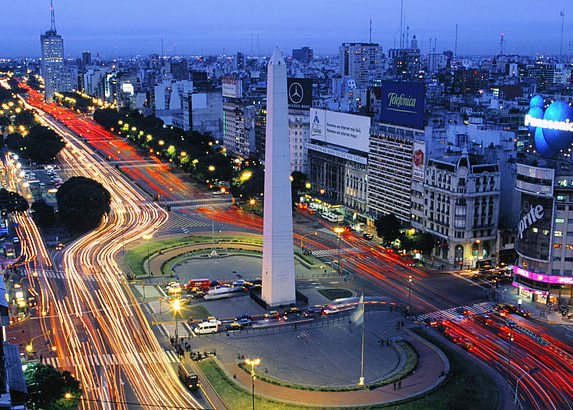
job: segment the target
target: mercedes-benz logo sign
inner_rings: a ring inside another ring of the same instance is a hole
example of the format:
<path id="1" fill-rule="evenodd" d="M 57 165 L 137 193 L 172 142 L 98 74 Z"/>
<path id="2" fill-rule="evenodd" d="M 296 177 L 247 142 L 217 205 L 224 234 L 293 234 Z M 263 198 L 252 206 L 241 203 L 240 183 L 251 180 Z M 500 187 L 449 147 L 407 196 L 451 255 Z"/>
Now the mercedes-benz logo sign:
<path id="1" fill-rule="evenodd" d="M 297 82 L 295 82 L 290 85 L 289 90 L 289 97 L 292 103 L 295 104 L 299 104 L 303 101 L 304 93 L 303 88 L 301 84 Z"/>

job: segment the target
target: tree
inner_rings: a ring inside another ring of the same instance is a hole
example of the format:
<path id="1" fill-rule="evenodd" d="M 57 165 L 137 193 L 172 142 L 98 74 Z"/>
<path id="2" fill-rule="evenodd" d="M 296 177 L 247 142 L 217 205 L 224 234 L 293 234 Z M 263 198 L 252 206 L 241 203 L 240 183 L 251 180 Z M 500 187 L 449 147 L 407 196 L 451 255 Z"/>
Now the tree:
<path id="1" fill-rule="evenodd" d="M 17 193 L 12 191 L 8 191 L 5 189 L 0 189 L 0 208 L 4 211 L 11 213 L 25 212 L 29 206 L 27 200 L 23 197 Z"/>
<path id="2" fill-rule="evenodd" d="M 15 152 L 19 152 L 25 146 L 25 142 L 24 139 L 21 134 L 17 133 L 10 133 L 6 138 L 6 144 L 9 149 Z"/>
<path id="3" fill-rule="evenodd" d="M 292 200 L 293 204 L 298 202 L 299 192 L 306 189 L 306 184 L 307 178 L 305 174 L 298 171 L 294 171 L 291 175 L 291 190 Z"/>
<path id="4" fill-rule="evenodd" d="M 72 177 L 61 186 L 56 194 L 59 216 L 64 223 L 74 228 L 82 230 L 89 230 L 98 226 L 104 214 L 109 213 L 110 209 L 111 195 L 100 183 L 91 179 L 84 177 Z"/>
<path id="5" fill-rule="evenodd" d="M 27 365 L 26 369 L 24 373 L 28 392 L 28 399 L 27 406 L 32 408 L 52 410 L 59 409 L 74 409 L 78 408 L 82 392 L 79 382 L 67 371 L 59 372 L 54 367 L 40 363 L 32 363 Z"/>
<path id="6" fill-rule="evenodd" d="M 375 222 L 378 237 L 382 237 L 385 244 L 392 242 L 398 238 L 400 234 L 401 223 L 394 214 L 389 214 L 378 217 Z"/>
<path id="7" fill-rule="evenodd" d="M 65 145 L 65 143 L 61 137 L 52 130 L 43 126 L 39 125 L 32 127 L 29 133 L 24 139 L 24 150 L 22 151 L 22 155 L 36 162 L 43 163 L 52 161 L 55 157 Z"/>
<path id="8" fill-rule="evenodd" d="M 433 251 L 435 245 L 435 241 L 433 235 L 429 233 L 425 232 L 421 233 L 421 234 L 417 235 L 417 247 L 422 253 L 429 254 Z"/>
<path id="9" fill-rule="evenodd" d="M 44 200 L 39 200 L 32 203 L 31 209 L 34 211 L 32 217 L 36 224 L 40 227 L 45 228 L 53 226 L 56 220 L 53 206 L 46 204 Z"/>

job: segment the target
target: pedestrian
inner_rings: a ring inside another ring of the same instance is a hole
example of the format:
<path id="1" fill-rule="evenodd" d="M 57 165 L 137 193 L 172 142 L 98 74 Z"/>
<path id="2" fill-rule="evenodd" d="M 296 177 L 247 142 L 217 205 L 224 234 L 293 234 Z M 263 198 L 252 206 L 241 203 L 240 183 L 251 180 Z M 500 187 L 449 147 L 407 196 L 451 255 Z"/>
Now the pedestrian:
<path id="1" fill-rule="evenodd" d="M 43 356 L 44 355 L 40 354 L 40 361 L 42 364 L 43 360 Z"/>
<path id="2" fill-rule="evenodd" d="M 398 389 L 401 389 L 401 379 L 398 383 Z"/>
<path id="3" fill-rule="evenodd" d="M 393 385 L 394 389 L 395 390 L 396 390 L 397 384 L 395 381 Z"/>

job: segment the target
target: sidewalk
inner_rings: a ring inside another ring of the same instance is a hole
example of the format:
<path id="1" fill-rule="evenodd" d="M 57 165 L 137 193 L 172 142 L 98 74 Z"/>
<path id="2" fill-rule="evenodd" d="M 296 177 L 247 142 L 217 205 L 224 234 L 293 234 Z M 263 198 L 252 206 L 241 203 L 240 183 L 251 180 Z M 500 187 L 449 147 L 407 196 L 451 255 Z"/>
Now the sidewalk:
<path id="1" fill-rule="evenodd" d="M 408 332 L 407 340 L 413 345 L 419 355 L 418 366 L 414 372 L 401 380 L 401 389 L 394 390 L 394 384 L 386 385 L 372 390 L 368 389 L 344 392 L 309 391 L 279 386 L 255 379 L 255 394 L 280 401 L 307 405 L 312 405 L 324 407 L 350 407 L 395 402 L 419 395 L 433 388 L 446 378 L 442 375 L 449 370 L 449 364 L 446 357 L 441 352 L 418 339 Z M 252 381 L 250 375 L 239 367 L 236 362 L 220 364 L 230 379 L 234 380 L 246 390 L 250 391 Z"/>

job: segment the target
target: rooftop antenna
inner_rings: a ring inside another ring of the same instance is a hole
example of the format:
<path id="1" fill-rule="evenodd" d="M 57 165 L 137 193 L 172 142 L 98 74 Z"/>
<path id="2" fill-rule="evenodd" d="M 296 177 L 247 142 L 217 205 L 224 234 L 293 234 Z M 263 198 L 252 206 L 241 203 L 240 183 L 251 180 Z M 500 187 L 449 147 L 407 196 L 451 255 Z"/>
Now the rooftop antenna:
<path id="1" fill-rule="evenodd" d="M 401 0 L 400 15 L 400 49 L 404 48 L 403 47 L 403 7 L 403 0 Z"/>
<path id="2" fill-rule="evenodd" d="M 565 13 L 563 9 L 560 13 L 560 16 L 562 20 L 561 30 L 560 49 L 560 57 L 562 57 L 563 39 L 564 21 Z"/>
<path id="3" fill-rule="evenodd" d="M 500 56 L 503 56 L 504 52 L 504 41 L 505 43 L 504 37 L 504 33 L 501 33 L 500 48 Z"/>
<path id="4" fill-rule="evenodd" d="M 372 18 L 370 18 L 369 36 L 369 41 L 371 45 L 372 42 Z"/>
<path id="5" fill-rule="evenodd" d="M 53 0 L 50 0 L 51 21 L 51 31 L 55 33 L 56 33 L 55 15 L 53 3 Z"/>
<path id="6" fill-rule="evenodd" d="M 454 53 L 454 57 L 458 56 L 457 55 L 457 51 L 458 37 L 458 24 L 456 24 L 455 37 L 455 42 Z"/>
<path id="7" fill-rule="evenodd" d="M 409 48 L 409 41 L 410 43 L 409 36 L 409 26 L 407 26 L 406 29 L 406 33 L 405 48 Z"/>

